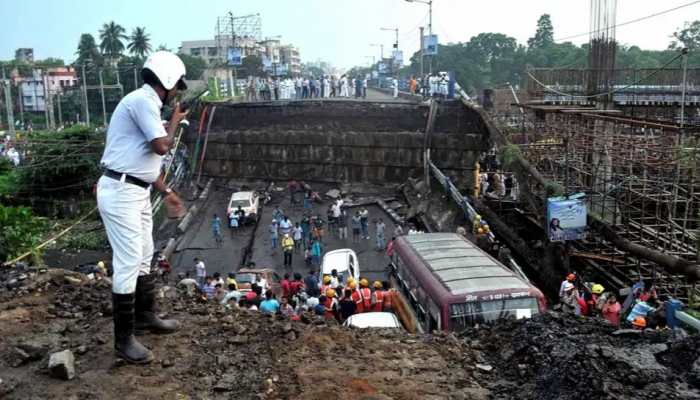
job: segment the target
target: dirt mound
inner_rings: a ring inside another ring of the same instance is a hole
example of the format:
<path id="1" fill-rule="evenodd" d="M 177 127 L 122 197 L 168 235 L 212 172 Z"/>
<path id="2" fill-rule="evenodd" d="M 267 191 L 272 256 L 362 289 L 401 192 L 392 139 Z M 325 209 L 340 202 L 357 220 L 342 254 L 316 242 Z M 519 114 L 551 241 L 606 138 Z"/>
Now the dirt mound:
<path id="1" fill-rule="evenodd" d="M 465 332 L 463 336 L 473 351 L 477 360 L 494 366 L 492 384 L 488 385 L 496 399 L 587 399 L 591 398 L 612 399 L 628 398 L 641 399 L 677 399 L 700 398 L 700 388 L 691 367 L 700 354 L 698 337 L 673 338 L 670 332 L 646 331 L 642 333 L 634 331 L 618 331 L 603 321 L 594 319 L 578 319 L 572 316 L 546 312 L 529 320 L 505 321 Z"/>
<path id="2" fill-rule="evenodd" d="M 464 357 L 462 350 L 440 351 L 448 343 L 445 337 L 418 337 L 390 331 L 374 332 L 347 329 L 314 317 L 303 318 L 304 323 L 244 310 L 232 310 L 179 295 L 173 290 L 164 290 L 163 310 L 183 323 L 177 334 L 163 336 L 147 335 L 139 339 L 155 353 L 156 361 L 148 366 L 130 366 L 116 361 L 112 349 L 112 331 L 109 283 L 58 270 L 53 270 L 30 279 L 22 287 L 0 290 L 0 397 L 10 399 L 105 399 L 109 398 L 140 399 L 206 398 L 210 399 L 257 398 L 315 399 L 324 396 L 346 395 L 350 398 L 388 399 L 486 398 L 486 394 L 459 363 Z M 50 354 L 69 349 L 75 356 L 76 377 L 69 382 L 51 378 L 48 364 Z M 453 346 L 461 350 L 464 345 L 452 337 Z M 461 393 L 455 396 L 447 395 L 451 391 Z"/>
<path id="3" fill-rule="evenodd" d="M 409 335 L 401 332 L 348 329 L 312 316 L 304 316 L 303 323 L 243 310 L 230 310 L 212 303 L 203 303 L 163 287 L 163 311 L 181 322 L 181 331 L 169 336 L 146 335 L 139 339 L 155 352 L 156 362 L 146 366 L 131 366 L 118 362 L 113 355 L 110 292 L 109 282 L 89 280 L 85 275 L 59 270 L 31 274 L 7 289 L 0 276 L 0 399 L 229 399 L 312 399 L 325 398 L 370 399 L 649 399 L 700 398 L 700 337 L 673 338 L 668 333 L 617 334 L 601 321 L 577 319 L 556 314 L 545 314 L 529 320 L 509 321 L 469 330 L 461 335 L 438 333 L 431 335 Z M 52 353 L 69 349 L 75 357 L 76 378 L 68 381 L 52 378 L 47 364 Z"/>

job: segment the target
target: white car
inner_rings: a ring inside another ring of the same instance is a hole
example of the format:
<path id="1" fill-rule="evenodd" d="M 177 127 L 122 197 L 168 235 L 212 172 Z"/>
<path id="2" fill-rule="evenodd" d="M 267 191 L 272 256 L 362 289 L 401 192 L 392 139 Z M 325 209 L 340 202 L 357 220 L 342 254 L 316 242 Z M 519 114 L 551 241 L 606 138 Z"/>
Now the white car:
<path id="1" fill-rule="evenodd" d="M 331 275 L 332 270 L 337 270 L 340 282 L 344 283 L 348 277 L 352 277 L 357 283 L 359 280 L 360 272 L 356 253 L 351 249 L 340 249 L 328 252 L 323 257 L 321 267 L 321 276 L 326 275 Z"/>
<path id="2" fill-rule="evenodd" d="M 245 221 L 256 221 L 258 216 L 259 208 L 259 197 L 256 192 L 246 191 L 240 191 L 238 192 L 234 192 L 231 197 L 227 209 L 227 216 L 231 214 L 231 212 L 237 210 L 240 206 L 245 214 Z"/>
<path id="3" fill-rule="evenodd" d="M 395 314 L 388 312 L 369 312 L 367 313 L 361 313 L 350 316 L 343 324 L 344 326 L 364 329 L 365 328 L 372 328 L 379 329 L 383 328 L 396 329 L 402 329 L 401 324 Z"/>

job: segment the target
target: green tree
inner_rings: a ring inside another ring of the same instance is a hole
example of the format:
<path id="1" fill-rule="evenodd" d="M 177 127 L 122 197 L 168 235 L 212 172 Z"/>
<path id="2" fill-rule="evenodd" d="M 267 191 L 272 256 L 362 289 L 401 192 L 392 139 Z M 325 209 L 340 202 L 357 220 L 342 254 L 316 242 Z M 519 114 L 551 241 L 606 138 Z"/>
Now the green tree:
<path id="1" fill-rule="evenodd" d="M 550 14 L 544 14 L 540 16 L 537 22 L 537 29 L 534 37 L 528 39 L 527 43 L 529 48 L 544 48 L 548 47 L 554 43 L 553 26 L 551 20 Z"/>
<path id="2" fill-rule="evenodd" d="M 669 44 L 669 49 L 680 49 L 685 47 L 691 51 L 691 52 L 700 49 L 700 20 L 696 20 L 691 23 L 686 22 L 683 29 L 678 30 L 671 35 L 676 39 Z"/>
<path id="3" fill-rule="evenodd" d="M 112 61 L 116 61 L 119 57 L 125 48 L 124 43 L 121 41 L 129 38 L 125 34 L 125 30 L 121 25 L 117 24 L 113 21 L 105 23 L 100 31 L 100 40 L 101 38 L 100 48 L 104 56 Z"/>
<path id="4" fill-rule="evenodd" d="M 171 49 L 167 47 L 167 45 L 163 43 L 162 43 L 157 47 L 156 51 L 171 51 Z"/>
<path id="5" fill-rule="evenodd" d="M 97 64 L 101 58 L 101 56 L 98 50 L 94 37 L 91 34 L 83 33 L 80 38 L 76 53 L 78 57 L 74 63 L 81 65 L 85 63 L 89 60 L 91 60 Z"/>
<path id="6" fill-rule="evenodd" d="M 186 79 L 191 80 L 195 80 L 202 79 L 202 75 L 207 66 L 205 61 L 202 58 L 190 56 L 185 54 L 177 54 L 181 59 L 185 65 L 186 71 Z"/>
<path id="7" fill-rule="evenodd" d="M 150 41 L 150 37 L 145 31 L 145 27 L 136 27 L 133 31 L 130 37 L 130 41 L 127 46 L 130 53 L 131 54 L 141 58 L 145 58 L 145 57 L 151 50 Z"/>

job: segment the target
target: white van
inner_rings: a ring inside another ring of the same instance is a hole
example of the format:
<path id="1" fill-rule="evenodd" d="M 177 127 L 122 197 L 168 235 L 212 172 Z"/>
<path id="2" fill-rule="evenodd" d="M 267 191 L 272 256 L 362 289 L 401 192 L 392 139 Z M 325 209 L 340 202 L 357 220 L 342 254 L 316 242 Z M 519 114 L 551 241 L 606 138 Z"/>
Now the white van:
<path id="1" fill-rule="evenodd" d="M 402 329 L 402 325 L 394 314 L 389 312 L 370 312 L 366 313 L 359 313 L 351 316 L 342 324 L 347 327 L 353 327 L 362 329 L 367 328 L 372 328 L 379 329 L 383 328 L 396 329 Z"/>
<path id="2" fill-rule="evenodd" d="M 340 249 L 328 252 L 323 257 L 321 268 L 321 276 L 326 275 L 331 275 L 332 270 L 337 270 L 341 283 L 344 283 L 348 277 L 353 277 L 357 283 L 359 279 L 360 274 L 357 255 L 352 249 Z"/>

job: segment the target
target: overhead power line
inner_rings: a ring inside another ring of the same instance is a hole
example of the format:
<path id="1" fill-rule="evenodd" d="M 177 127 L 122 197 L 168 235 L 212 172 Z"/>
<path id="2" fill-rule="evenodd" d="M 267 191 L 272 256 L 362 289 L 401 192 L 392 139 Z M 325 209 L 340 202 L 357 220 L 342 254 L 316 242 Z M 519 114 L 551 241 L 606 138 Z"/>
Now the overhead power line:
<path id="1" fill-rule="evenodd" d="M 688 3 L 669 9 L 661 11 L 642 17 L 621 23 L 613 26 L 615 28 L 621 27 L 649 19 L 681 9 L 687 7 L 700 3 L 700 0 Z M 613 27 L 605 27 L 603 28 L 579 34 L 558 38 L 555 39 L 555 41 L 561 41 L 590 35 L 590 34 L 599 32 Z"/>

